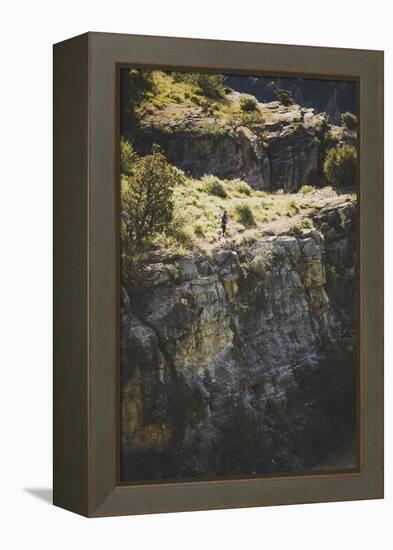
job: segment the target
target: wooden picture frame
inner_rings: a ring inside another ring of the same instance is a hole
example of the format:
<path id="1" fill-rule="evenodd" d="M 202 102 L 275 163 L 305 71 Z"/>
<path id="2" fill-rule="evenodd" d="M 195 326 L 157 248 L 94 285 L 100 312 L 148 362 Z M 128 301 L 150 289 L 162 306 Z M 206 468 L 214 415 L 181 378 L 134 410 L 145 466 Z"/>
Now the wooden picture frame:
<path id="1" fill-rule="evenodd" d="M 383 498 L 383 52 L 373 51 L 98 33 L 88 33 L 54 45 L 54 423 L 54 504 L 89 517 L 366 499 Z M 290 75 L 357 80 L 359 85 L 360 143 L 360 192 L 359 335 L 361 466 L 359 472 L 161 483 L 142 483 L 131 485 L 119 483 L 118 443 L 119 439 L 119 261 L 118 132 L 119 116 L 117 92 L 120 67 L 134 64 L 148 67 L 185 68 L 244 74 Z"/>

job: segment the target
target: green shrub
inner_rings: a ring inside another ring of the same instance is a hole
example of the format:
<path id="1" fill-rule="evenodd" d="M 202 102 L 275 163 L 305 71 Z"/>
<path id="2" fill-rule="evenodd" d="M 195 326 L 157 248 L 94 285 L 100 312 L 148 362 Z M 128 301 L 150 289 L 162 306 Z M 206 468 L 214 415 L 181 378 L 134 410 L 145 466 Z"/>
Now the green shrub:
<path id="1" fill-rule="evenodd" d="M 349 112 L 346 112 L 341 115 L 341 119 L 342 125 L 346 126 L 349 130 L 356 130 L 357 128 L 357 117 L 353 114 Z"/>
<path id="2" fill-rule="evenodd" d="M 312 229 L 313 227 L 313 223 L 311 219 L 309 218 L 304 218 L 301 223 L 301 227 L 305 229 Z"/>
<path id="3" fill-rule="evenodd" d="M 148 90 L 145 94 L 145 98 L 146 100 L 150 100 L 154 99 L 155 96 L 153 92 L 149 91 Z"/>
<path id="4" fill-rule="evenodd" d="M 263 124 L 264 123 L 264 119 L 262 115 L 259 110 L 255 110 L 253 111 L 242 111 L 241 116 L 241 124 L 246 127 L 252 130 L 257 126 L 259 126 Z"/>
<path id="5" fill-rule="evenodd" d="M 255 222 L 253 214 L 251 208 L 247 205 L 238 205 L 236 208 L 236 212 L 239 224 L 240 223 L 246 227 L 250 227 L 255 226 Z"/>
<path id="6" fill-rule="evenodd" d="M 300 224 L 295 221 L 292 221 L 290 225 L 290 233 L 292 234 L 296 234 L 300 232 L 301 230 Z"/>
<path id="7" fill-rule="evenodd" d="M 276 92 L 276 96 L 278 101 L 284 105 L 285 107 L 289 107 L 289 106 L 294 104 L 295 102 L 292 96 L 292 92 L 288 90 L 281 90 L 277 89 Z"/>
<path id="8" fill-rule="evenodd" d="M 275 81 L 271 81 L 267 86 L 268 89 L 272 91 L 277 100 L 283 104 L 285 106 L 289 106 L 295 103 L 292 94 L 291 90 L 280 89 Z"/>
<path id="9" fill-rule="evenodd" d="M 197 223 L 193 224 L 193 230 L 195 235 L 198 236 L 203 237 L 204 235 L 204 233 L 202 225 L 200 223 Z"/>
<path id="10" fill-rule="evenodd" d="M 307 194 L 315 191 L 315 187 L 310 185 L 305 184 L 300 188 L 300 192 L 303 194 Z"/>
<path id="11" fill-rule="evenodd" d="M 153 99 L 155 100 L 152 100 L 152 105 L 156 108 L 160 110 L 163 109 L 164 105 L 165 104 L 161 101 L 157 99 Z"/>
<path id="12" fill-rule="evenodd" d="M 154 234 L 166 231 L 170 227 L 173 217 L 173 188 L 177 183 L 179 176 L 178 172 L 166 161 L 165 157 L 155 146 L 151 154 L 140 158 L 134 163 L 131 175 L 125 179 L 121 191 L 121 234 L 124 250 L 129 250 L 131 255 L 132 250 L 142 250 L 146 240 Z"/>
<path id="13" fill-rule="evenodd" d="M 236 183 L 235 190 L 240 193 L 245 195 L 250 196 L 251 194 L 251 188 L 247 183 L 243 181 L 238 181 L 240 182 Z"/>
<path id="14" fill-rule="evenodd" d="M 257 109 L 258 105 L 258 103 L 255 97 L 251 95 L 247 94 L 243 94 L 240 100 L 240 106 L 241 110 L 246 111 L 253 111 Z"/>
<path id="15" fill-rule="evenodd" d="M 322 136 L 325 136 L 330 130 L 330 126 L 328 122 L 327 118 L 323 118 L 317 123 L 316 128 L 317 132 Z M 323 114 L 327 115 L 325 113 L 321 113 Z"/>
<path id="16" fill-rule="evenodd" d="M 174 94 L 171 96 L 171 100 L 178 104 L 180 104 L 182 102 L 182 98 L 178 94 Z"/>
<path id="17" fill-rule="evenodd" d="M 262 200 L 260 203 L 260 208 L 265 209 L 263 210 L 268 210 L 272 207 L 273 203 L 271 202 Z"/>
<path id="18" fill-rule="evenodd" d="M 201 73 L 189 73 L 189 81 L 193 84 L 199 89 L 202 94 L 210 98 L 222 97 L 224 95 L 223 76 L 219 74 Z"/>
<path id="19" fill-rule="evenodd" d="M 297 203 L 294 199 L 290 199 L 287 204 L 287 208 L 290 210 L 294 210 L 297 213 L 299 211 L 299 207 Z"/>
<path id="20" fill-rule="evenodd" d="M 120 143 L 120 173 L 127 176 L 131 175 L 134 166 L 138 159 L 139 158 L 137 154 L 134 150 L 132 145 L 129 141 L 122 137 Z"/>
<path id="21" fill-rule="evenodd" d="M 184 72 L 180 72 L 174 71 L 170 73 L 175 83 L 183 82 L 188 80 L 188 73 Z"/>
<path id="22" fill-rule="evenodd" d="M 356 150 L 352 145 L 345 144 L 340 147 L 329 149 L 327 153 L 323 168 L 326 179 L 330 184 L 335 186 L 340 185 L 354 185 L 356 181 L 357 155 Z"/>
<path id="23" fill-rule="evenodd" d="M 205 191 L 210 194 L 223 198 L 227 198 L 227 194 L 222 182 L 216 177 L 212 175 L 206 175 L 201 179 L 204 184 Z"/>

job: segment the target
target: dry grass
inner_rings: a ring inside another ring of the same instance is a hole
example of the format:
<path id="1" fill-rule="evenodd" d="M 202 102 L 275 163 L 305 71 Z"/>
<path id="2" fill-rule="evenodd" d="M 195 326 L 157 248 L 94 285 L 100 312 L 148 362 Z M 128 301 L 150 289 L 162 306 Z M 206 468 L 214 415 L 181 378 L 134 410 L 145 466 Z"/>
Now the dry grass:
<path id="1" fill-rule="evenodd" d="M 205 117 L 204 123 L 207 131 L 229 131 L 244 122 L 244 112 L 241 107 L 242 95 L 231 93 L 215 98 L 210 98 L 203 95 L 196 85 L 184 80 L 178 80 L 175 75 L 154 69 L 151 74 L 154 85 L 154 92 L 149 92 L 136 108 L 136 113 L 141 119 L 164 127 L 169 122 L 185 120 L 190 114 L 203 113 Z M 261 119 L 260 130 L 263 131 L 263 122 L 272 120 L 272 110 L 257 102 L 254 112 Z M 214 124 L 209 123 L 208 117 L 214 119 Z"/>
<path id="2" fill-rule="evenodd" d="M 220 230 L 220 221 L 223 211 L 227 210 L 229 216 L 228 237 L 237 241 L 251 238 L 262 234 L 266 224 L 277 221 L 283 218 L 288 219 L 299 215 L 303 211 L 306 216 L 305 206 L 311 208 L 312 204 L 303 204 L 301 194 L 297 195 L 298 199 L 290 198 L 283 194 L 272 194 L 254 190 L 245 183 L 238 179 L 232 180 L 221 180 L 212 176 L 206 176 L 202 180 L 190 179 L 185 179 L 185 183 L 175 188 L 174 193 L 175 211 L 180 213 L 182 230 L 188 240 L 188 246 L 200 248 L 209 247 L 218 241 Z M 226 194 L 225 198 L 209 192 L 205 182 L 211 180 L 218 182 Z M 251 214 L 254 226 L 249 229 L 249 219 L 248 210 Z M 244 186 L 245 192 L 239 192 L 239 188 Z M 243 216 L 243 212 L 247 212 L 247 216 Z"/>

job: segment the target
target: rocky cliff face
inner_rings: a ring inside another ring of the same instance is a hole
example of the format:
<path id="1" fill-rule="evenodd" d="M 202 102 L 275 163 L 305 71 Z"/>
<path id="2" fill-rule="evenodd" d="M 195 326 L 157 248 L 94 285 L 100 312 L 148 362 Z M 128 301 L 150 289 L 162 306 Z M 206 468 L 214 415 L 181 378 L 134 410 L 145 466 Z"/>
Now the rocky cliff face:
<path id="1" fill-rule="evenodd" d="M 300 471 L 331 467 L 329 460 L 355 432 L 356 421 L 355 376 L 356 285 L 355 262 L 356 206 L 350 202 L 317 212 L 314 217 L 315 229 L 304 230 L 297 234 L 267 237 L 248 245 L 215 249 L 210 257 L 196 252 L 178 260 L 157 258 L 146 265 L 143 286 L 137 290 L 122 293 L 122 391 L 123 479 L 160 479 L 203 475 L 208 476 Z M 357 467 L 355 454 L 351 449 L 348 467 Z"/>
<path id="2" fill-rule="evenodd" d="M 138 131 L 133 131 L 133 138 L 136 149 L 143 155 L 150 151 L 154 143 L 161 145 L 169 162 L 177 166 L 195 178 L 199 178 L 206 174 L 212 174 L 222 179 L 241 178 L 257 189 L 272 191 L 281 188 L 288 192 L 297 190 L 320 172 L 320 166 L 318 162 L 321 132 L 319 126 L 324 115 L 315 115 L 312 109 L 291 108 L 287 109 L 277 102 L 272 102 L 269 106 L 269 122 L 265 123 L 263 136 L 257 129 L 239 125 L 230 127 L 196 110 L 185 119 L 175 120 L 169 125 L 162 126 L 147 119 Z"/>
<path id="3" fill-rule="evenodd" d="M 182 117 L 174 109 L 173 120 L 163 124 L 156 118 L 152 119 L 146 116 L 140 127 L 132 129 L 131 135 L 137 151 L 143 155 L 148 154 L 155 143 L 162 147 L 169 162 L 180 168 L 193 177 L 200 178 L 205 174 L 212 174 L 222 179 L 242 178 L 254 188 L 269 191 L 282 189 L 286 192 L 296 192 L 304 184 L 322 184 L 322 172 L 323 154 L 327 128 L 336 135 L 337 139 L 351 143 L 356 140 L 356 132 L 349 132 L 340 127 L 329 126 L 324 114 L 316 114 L 313 109 L 296 106 L 284 107 L 279 101 L 262 105 L 266 118 L 262 125 L 252 125 L 246 126 L 239 123 L 230 125 L 196 108 Z M 240 95 L 233 92 L 233 102 Z"/>

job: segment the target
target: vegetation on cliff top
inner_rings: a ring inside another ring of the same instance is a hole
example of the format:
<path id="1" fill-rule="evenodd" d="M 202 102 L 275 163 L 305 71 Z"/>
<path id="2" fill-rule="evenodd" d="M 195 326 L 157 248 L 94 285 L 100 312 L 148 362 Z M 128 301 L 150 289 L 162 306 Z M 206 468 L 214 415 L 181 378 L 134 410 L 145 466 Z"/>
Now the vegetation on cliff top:
<path id="1" fill-rule="evenodd" d="M 335 148 L 331 148 L 327 153 L 324 165 L 324 173 L 328 182 L 332 185 L 336 186 L 341 185 L 353 185 L 356 181 L 357 157 L 356 149 L 352 146 L 348 144 L 343 144 L 342 146 Z"/>
<path id="2" fill-rule="evenodd" d="M 222 180 L 210 174 L 200 179 L 189 178 L 182 171 L 170 165 L 158 147 L 149 155 L 142 157 L 136 154 L 129 142 L 121 140 L 121 229 L 123 261 L 129 260 L 149 249 L 161 249 L 172 255 L 183 255 L 194 249 L 208 250 L 220 241 L 220 217 L 225 209 L 229 213 L 228 239 L 240 244 L 273 232 L 291 232 L 313 226 L 309 217 L 312 211 L 335 200 L 337 196 L 332 188 L 317 189 L 305 184 L 298 193 L 289 195 L 282 192 L 270 193 L 254 189 L 240 179 Z"/>
<path id="3" fill-rule="evenodd" d="M 232 89 L 223 86 L 223 75 L 195 73 L 167 72 L 157 70 L 149 73 L 143 72 L 139 78 L 144 82 L 142 89 L 131 99 L 131 93 L 126 96 L 129 109 L 128 115 L 132 121 L 153 126 L 157 126 L 170 132 L 173 127 L 184 122 L 186 130 L 188 122 L 193 119 L 199 130 L 214 133 L 230 131 L 240 125 L 248 126 L 251 124 L 255 127 L 272 118 L 272 111 L 261 104 L 252 95 L 235 93 Z M 134 85 L 136 77 L 133 71 L 129 77 Z"/>

